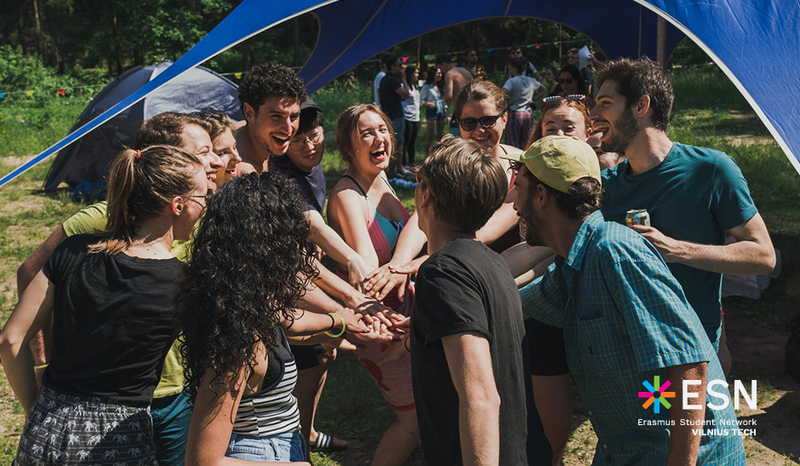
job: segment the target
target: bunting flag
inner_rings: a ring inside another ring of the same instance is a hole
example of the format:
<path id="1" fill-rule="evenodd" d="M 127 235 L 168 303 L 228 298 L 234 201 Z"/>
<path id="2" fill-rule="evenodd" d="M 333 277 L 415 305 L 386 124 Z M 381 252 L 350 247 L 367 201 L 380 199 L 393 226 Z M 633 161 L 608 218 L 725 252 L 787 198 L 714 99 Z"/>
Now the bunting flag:
<path id="1" fill-rule="evenodd" d="M 430 54 L 426 54 L 423 56 L 424 60 L 428 60 L 431 56 Z"/>
<path id="2" fill-rule="evenodd" d="M 26 90 L 25 93 L 28 97 L 30 97 L 34 95 L 35 91 L 33 90 Z"/>
<path id="3" fill-rule="evenodd" d="M 94 86 L 90 86 L 92 85 L 86 87 L 87 91 L 91 93 L 94 92 Z"/>
<path id="4" fill-rule="evenodd" d="M 66 96 L 65 89 L 63 88 L 57 88 L 57 91 L 60 96 L 64 97 Z"/>
<path id="5" fill-rule="evenodd" d="M 410 57 L 406 56 L 405 56 L 403 57 L 402 58 L 402 62 L 405 63 L 407 62 Z"/>
<path id="6" fill-rule="evenodd" d="M 237 80 L 240 80 L 242 77 L 243 73 L 241 72 L 238 72 L 234 73 L 234 75 Z"/>
<path id="7" fill-rule="evenodd" d="M 0 93 L 0 100 L 2 100 L 5 96 L 7 94 L 3 93 Z"/>
<path id="8" fill-rule="evenodd" d="M 490 48 L 486 50 L 487 53 L 491 53 L 496 49 Z"/>

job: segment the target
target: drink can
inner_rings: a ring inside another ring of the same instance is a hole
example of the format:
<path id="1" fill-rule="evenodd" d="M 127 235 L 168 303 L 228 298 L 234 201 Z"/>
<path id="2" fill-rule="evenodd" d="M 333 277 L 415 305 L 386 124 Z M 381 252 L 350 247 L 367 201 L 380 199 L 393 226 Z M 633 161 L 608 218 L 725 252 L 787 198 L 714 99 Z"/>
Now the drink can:
<path id="1" fill-rule="evenodd" d="M 626 224 L 629 228 L 633 225 L 651 226 L 649 214 L 646 209 L 633 209 L 628 211 L 627 210 L 625 221 L 626 219 Z"/>

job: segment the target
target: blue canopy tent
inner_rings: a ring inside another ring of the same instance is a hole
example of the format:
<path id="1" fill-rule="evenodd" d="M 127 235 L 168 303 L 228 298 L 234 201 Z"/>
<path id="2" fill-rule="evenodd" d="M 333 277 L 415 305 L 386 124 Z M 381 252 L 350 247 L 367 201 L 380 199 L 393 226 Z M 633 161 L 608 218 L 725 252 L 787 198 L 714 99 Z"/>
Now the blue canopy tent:
<path id="1" fill-rule="evenodd" d="M 667 52 L 675 46 L 682 32 L 703 48 L 739 89 L 778 142 L 796 169 L 800 174 L 800 138 L 794 137 L 790 127 L 800 120 L 800 97 L 793 91 L 800 88 L 800 74 L 795 70 L 800 43 L 800 1 L 746 0 L 712 2 L 692 0 L 607 0 L 603 2 L 574 0 L 568 9 L 549 0 L 295 0 L 291 2 L 272 0 L 245 0 L 204 38 L 169 68 L 123 100 L 0 180 L 2 186 L 94 129 L 184 72 L 260 32 L 305 13 L 314 11 L 320 21 L 320 35 L 314 51 L 300 73 L 312 92 L 367 58 L 389 47 L 423 33 L 453 24 L 490 17 L 527 16 L 558 21 L 585 33 L 595 41 L 609 57 L 646 55 L 656 57 L 656 18 L 660 16 L 671 24 L 667 36 Z"/>

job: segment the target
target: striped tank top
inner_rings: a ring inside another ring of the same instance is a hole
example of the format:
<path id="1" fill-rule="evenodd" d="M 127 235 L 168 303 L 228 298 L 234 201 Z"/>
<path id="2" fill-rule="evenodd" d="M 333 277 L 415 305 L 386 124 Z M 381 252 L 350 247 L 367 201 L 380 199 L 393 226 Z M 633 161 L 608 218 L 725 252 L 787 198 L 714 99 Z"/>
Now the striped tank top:
<path id="1" fill-rule="evenodd" d="M 276 335 L 276 342 L 269 347 L 268 369 L 263 384 L 262 389 L 255 393 L 243 397 L 239 405 L 233 428 L 233 433 L 251 436 L 266 437 L 294 431 L 300 427 L 300 416 L 297 401 L 292 394 L 297 381 L 298 373 L 294 357 L 290 350 L 283 330 L 278 328 L 280 335 Z"/>

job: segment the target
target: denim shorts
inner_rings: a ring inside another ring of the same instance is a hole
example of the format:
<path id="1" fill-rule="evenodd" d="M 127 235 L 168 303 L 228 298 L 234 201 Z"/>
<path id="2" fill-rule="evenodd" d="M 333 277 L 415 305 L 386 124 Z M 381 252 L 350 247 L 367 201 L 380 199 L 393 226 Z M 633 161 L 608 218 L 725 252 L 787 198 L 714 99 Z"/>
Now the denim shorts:
<path id="1" fill-rule="evenodd" d="M 232 433 L 226 455 L 228 457 L 249 461 L 276 462 L 306 461 L 306 444 L 303 436 L 299 428 L 294 431 L 267 437 L 250 436 Z"/>

